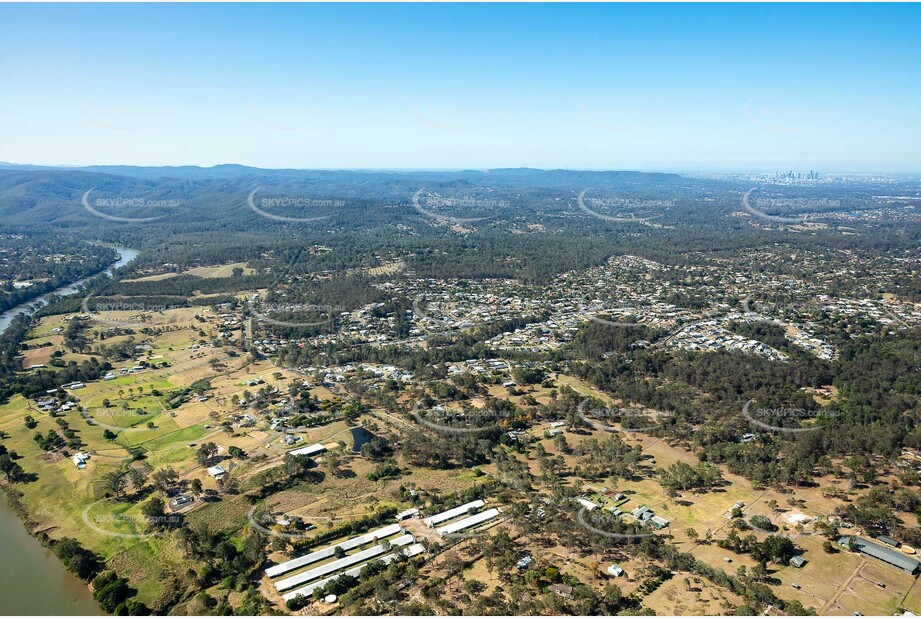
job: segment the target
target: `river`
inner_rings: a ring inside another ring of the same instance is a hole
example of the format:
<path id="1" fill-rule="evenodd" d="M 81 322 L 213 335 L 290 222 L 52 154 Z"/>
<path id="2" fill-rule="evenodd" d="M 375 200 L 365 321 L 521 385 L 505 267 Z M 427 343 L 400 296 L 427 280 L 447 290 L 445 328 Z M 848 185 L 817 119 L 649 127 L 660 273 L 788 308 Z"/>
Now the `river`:
<path id="1" fill-rule="evenodd" d="M 33 306 L 37 303 L 46 304 L 52 295 L 64 296 L 79 291 L 79 288 L 93 277 L 88 277 L 61 287 L 10 309 L 0 315 L 0 334 L 7 329 L 16 315 L 24 313 L 30 313 L 34 312 Z M 123 247 L 114 247 L 119 254 L 119 259 L 103 272 L 110 274 L 115 270 L 127 264 L 136 258 L 139 251 Z"/>
<path id="2" fill-rule="evenodd" d="M 65 569 L 53 553 L 28 534 L 22 522 L 8 504 L 6 496 L 0 494 L 0 577 L 0 596 L 3 600 L 1 615 L 103 615 L 85 583 Z M 21 313 L 31 313 L 33 305 L 41 300 L 44 305 L 52 294 L 65 295 L 75 293 L 89 278 L 68 285 L 4 312 L 0 317 L 0 332 L 4 331 L 10 324 L 14 316 Z M 122 247 L 114 247 L 119 253 L 119 259 L 104 271 L 108 274 L 126 264 L 138 256 L 138 251 Z"/>
<path id="3" fill-rule="evenodd" d="M 21 521 L 9 506 L 5 495 L 0 495 L 0 583 L 0 596 L 3 600 L 0 615 L 104 615 L 96 604 L 86 584 L 66 569 L 52 552 L 44 547 L 33 537 L 28 534 Z"/>

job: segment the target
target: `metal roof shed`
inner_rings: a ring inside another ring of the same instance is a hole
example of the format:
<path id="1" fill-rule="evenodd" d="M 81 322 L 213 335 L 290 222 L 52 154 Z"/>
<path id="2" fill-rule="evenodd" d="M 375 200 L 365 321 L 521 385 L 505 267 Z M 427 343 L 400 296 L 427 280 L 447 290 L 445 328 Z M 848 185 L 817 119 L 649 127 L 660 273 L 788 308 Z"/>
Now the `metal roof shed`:
<path id="1" fill-rule="evenodd" d="M 454 533 L 459 531 L 479 524 L 494 518 L 499 514 L 499 509 L 493 508 L 472 516 L 442 527 L 435 530 L 441 536 Z"/>
<path id="2" fill-rule="evenodd" d="M 846 548 L 850 548 L 852 538 L 855 545 L 856 551 L 874 558 L 900 569 L 910 574 L 914 574 L 921 565 L 918 561 L 906 555 L 901 552 L 858 537 L 842 536 L 838 541 L 839 545 Z"/>
<path id="3" fill-rule="evenodd" d="M 423 522 L 431 528 L 436 524 L 449 520 L 464 514 L 475 508 L 479 508 L 485 505 L 485 500 L 479 499 L 468 503 L 429 517 L 424 518 Z"/>

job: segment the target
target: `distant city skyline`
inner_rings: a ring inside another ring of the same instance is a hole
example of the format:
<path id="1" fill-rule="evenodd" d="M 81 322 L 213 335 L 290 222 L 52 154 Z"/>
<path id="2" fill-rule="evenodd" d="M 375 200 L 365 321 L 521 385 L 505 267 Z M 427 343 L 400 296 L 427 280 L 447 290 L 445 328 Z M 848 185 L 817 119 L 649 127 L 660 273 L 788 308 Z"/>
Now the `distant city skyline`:
<path id="1" fill-rule="evenodd" d="M 6 59 L 0 109 L 0 162 L 43 165 L 214 165 L 229 163 L 268 168 L 339 169 L 477 169 L 509 167 L 705 172 L 817 171 L 821 173 L 919 173 L 921 163 L 921 5 L 828 4 L 608 5 L 513 4 L 419 5 L 219 5 L 50 5 L 2 4 L 0 20 L 5 26 L 0 52 Z"/>

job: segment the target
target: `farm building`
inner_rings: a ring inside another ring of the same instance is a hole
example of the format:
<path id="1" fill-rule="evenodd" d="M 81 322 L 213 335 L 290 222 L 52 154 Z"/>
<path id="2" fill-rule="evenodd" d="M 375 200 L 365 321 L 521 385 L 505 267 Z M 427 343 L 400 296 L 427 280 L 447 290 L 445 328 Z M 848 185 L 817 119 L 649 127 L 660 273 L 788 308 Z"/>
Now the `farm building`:
<path id="1" fill-rule="evenodd" d="M 605 571 L 610 575 L 614 577 L 619 577 L 624 574 L 624 570 L 616 564 L 613 564 Z"/>
<path id="2" fill-rule="evenodd" d="M 265 572 L 267 576 L 273 577 L 334 556 L 337 548 L 347 551 L 368 543 L 400 533 L 402 529 L 399 524 L 394 524 L 362 534 L 359 536 L 342 542 L 307 554 L 280 564 L 267 568 Z"/>
<path id="3" fill-rule="evenodd" d="M 876 540 L 880 542 L 895 548 L 900 548 L 902 543 L 890 537 L 883 535 L 876 536 Z"/>
<path id="4" fill-rule="evenodd" d="M 326 451 L 326 449 L 323 445 L 319 444 L 315 444 L 303 447 L 289 451 L 288 454 L 298 456 L 306 455 L 307 456 L 312 456 Z"/>
<path id="5" fill-rule="evenodd" d="M 600 508 L 599 505 L 583 497 L 578 497 L 576 500 L 582 507 L 589 511 L 592 511 Z"/>
<path id="6" fill-rule="evenodd" d="M 660 516 L 654 515 L 648 520 L 659 529 L 664 528 L 669 526 L 670 521 Z"/>
<path id="7" fill-rule="evenodd" d="M 464 514 L 476 508 L 480 508 L 485 505 L 485 501 L 481 499 L 473 501 L 441 513 L 424 518 L 423 521 L 428 527 L 433 527 L 437 524 L 454 518 Z"/>
<path id="8" fill-rule="evenodd" d="M 388 546 L 383 543 L 319 566 L 299 574 L 275 582 L 276 590 L 283 591 L 331 574 L 344 569 L 380 556 L 387 551 Z M 394 548 L 409 545 L 415 541 L 412 535 L 405 534 L 389 541 L 389 547 Z"/>
<path id="9" fill-rule="evenodd" d="M 554 584 L 549 586 L 549 590 L 554 593 L 563 598 L 569 599 L 573 599 L 573 587 L 569 585 L 563 584 Z"/>
<path id="10" fill-rule="evenodd" d="M 635 508 L 631 511 L 631 515 L 637 520 L 644 523 L 650 520 L 654 515 L 653 511 L 647 506 L 643 505 Z"/>
<path id="11" fill-rule="evenodd" d="M 807 561 L 801 556 L 793 556 L 789 561 L 790 565 L 796 568 L 801 568 L 805 565 Z"/>
<path id="12" fill-rule="evenodd" d="M 477 525 L 490 520 L 498 516 L 500 511 L 496 508 L 492 508 L 461 520 L 436 529 L 437 533 L 442 536 L 452 534 Z"/>
<path id="13" fill-rule="evenodd" d="M 347 575 L 353 577 L 358 577 L 362 569 L 367 565 L 364 563 L 339 573 L 314 582 L 291 592 L 282 595 L 282 599 L 286 602 L 301 597 L 307 597 L 311 596 L 314 590 L 322 587 L 342 575 Z M 391 553 L 385 556 L 378 558 L 385 566 L 398 557 L 398 553 L 408 557 L 413 557 L 418 555 L 424 553 L 425 549 L 423 545 L 419 543 L 415 543 L 396 552 Z"/>
<path id="14" fill-rule="evenodd" d="M 411 508 L 401 512 L 396 515 L 396 519 L 399 521 L 403 521 L 403 520 L 418 516 L 420 512 L 418 508 Z"/>
<path id="15" fill-rule="evenodd" d="M 910 574 L 914 574 L 921 565 L 918 561 L 900 552 L 884 546 L 858 537 L 843 536 L 838 540 L 838 544 L 850 550 L 852 539 L 857 552 L 876 559 L 902 570 Z"/>

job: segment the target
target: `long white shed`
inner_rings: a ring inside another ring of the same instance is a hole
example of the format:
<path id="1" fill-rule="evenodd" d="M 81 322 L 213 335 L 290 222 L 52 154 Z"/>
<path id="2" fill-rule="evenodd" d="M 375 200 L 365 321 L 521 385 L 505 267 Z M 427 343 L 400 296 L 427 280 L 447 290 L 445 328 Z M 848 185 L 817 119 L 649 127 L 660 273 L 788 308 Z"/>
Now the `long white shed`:
<path id="1" fill-rule="evenodd" d="M 277 565 L 267 568 L 265 574 L 271 578 L 333 556 L 337 548 L 341 548 L 346 551 L 371 542 L 376 539 L 381 540 L 401 532 L 401 525 L 393 524 L 363 534 L 359 536 L 319 550 Z"/>
<path id="2" fill-rule="evenodd" d="M 302 455 L 306 455 L 310 456 L 324 452 L 328 449 L 320 444 L 314 444 L 307 446 L 303 447 L 289 451 L 287 454 L 299 456 Z"/>
<path id="3" fill-rule="evenodd" d="M 275 586 L 277 590 L 282 591 L 327 575 L 382 554 L 386 551 L 384 544 L 379 544 L 372 547 L 301 573 L 276 582 Z M 416 540 L 411 535 L 406 534 L 389 541 L 390 547 L 399 547 L 411 544 Z"/>
<path id="4" fill-rule="evenodd" d="M 485 500 L 479 499 L 432 516 L 423 519 L 423 521 L 428 527 L 433 527 L 437 524 L 454 518 L 464 514 L 475 508 L 479 508 L 485 505 Z"/>
<path id="5" fill-rule="evenodd" d="M 355 577 L 359 575 L 361 571 L 368 563 L 364 563 L 343 572 L 313 583 L 288 593 L 282 595 L 282 599 L 286 602 L 301 596 L 309 596 L 314 590 L 323 586 L 343 574 Z M 422 544 L 416 543 L 404 549 L 402 553 L 407 557 L 412 557 L 423 553 L 425 550 Z M 395 552 L 379 558 L 385 565 L 390 563 L 397 557 Z"/>
<path id="6" fill-rule="evenodd" d="M 493 508 L 436 529 L 437 533 L 442 536 L 460 531 L 474 526 L 494 518 L 501 512 L 497 508 Z"/>

